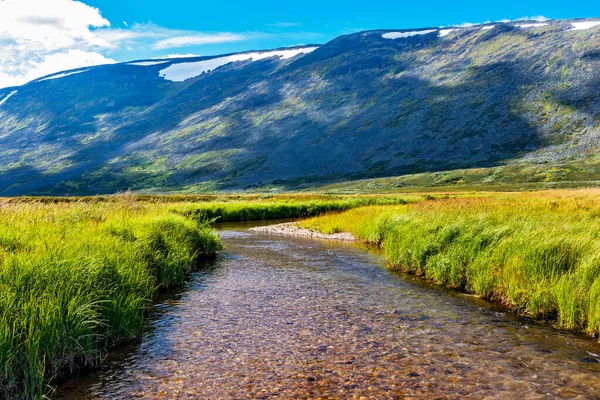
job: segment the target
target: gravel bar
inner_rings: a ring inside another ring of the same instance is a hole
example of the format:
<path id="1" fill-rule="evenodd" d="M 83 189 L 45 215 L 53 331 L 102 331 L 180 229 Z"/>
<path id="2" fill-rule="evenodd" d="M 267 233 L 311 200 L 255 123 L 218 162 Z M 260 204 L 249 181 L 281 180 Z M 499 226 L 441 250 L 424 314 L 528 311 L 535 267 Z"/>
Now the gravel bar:
<path id="1" fill-rule="evenodd" d="M 249 231 L 254 232 L 270 234 L 312 238 L 342 241 L 358 241 L 358 239 L 350 233 L 346 232 L 342 232 L 330 234 L 321 233 L 298 227 L 296 222 L 291 222 L 289 223 L 285 223 L 273 225 L 257 227 L 249 229 Z"/>

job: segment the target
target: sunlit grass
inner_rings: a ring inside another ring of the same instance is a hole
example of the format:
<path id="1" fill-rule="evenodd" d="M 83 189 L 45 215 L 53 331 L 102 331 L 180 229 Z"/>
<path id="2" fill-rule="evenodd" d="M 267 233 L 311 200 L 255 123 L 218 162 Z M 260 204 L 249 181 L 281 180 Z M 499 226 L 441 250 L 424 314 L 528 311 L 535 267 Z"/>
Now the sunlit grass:
<path id="1" fill-rule="evenodd" d="M 51 204 L 29 203 L 3 204 L 0 208 L 0 369 L 1 396 L 8 398 L 18 397 L 39 398 L 47 391 L 45 383 L 76 368 L 99 365 L 106 348 L 138 336 L 143 326 L 144 316 L 157 289 L 181 285 L 198 257 L 212 255 L 221 248 L 220 242 L 206 223 L 199 223 L 171 212 L 167 206 L 149 206 L 126 200 L 117 200 L 109 203 L 71 203 Z"/>
<path id="2" fill-rule="evenodd" d="M 278 196 L 273 198 L 253 199 L 224 202 L 190 203 L 177 208 L 177 212 L 189 217 L 202 220 L 211 220 L 215 219 L 221 222 L 277 219 L 307 217 L 347 210 L 361 206 L 388 204 L 386 205 L 403 204 L 413 201 L 418 197 L 411 198 L 404 196 L 342 196 L 330 197 L 308 196 L 286 197 Z"/>
<path id="3" fill-rule="evenodd" d="M 345 197 L 307 194 L 273 196 L 268 195 L 168 196 L 136 196 L 126 193 L 118 196 L 86 198 L 21 198 L 0 200 L 0 398 L 41 398 L 51 390 L 50 385 L 59 377 L 68 375 L 78 369 L 99 366 L 109 347 L 138 338 L 144 328 L 144 321 L 157 291 L 182 285 L 199 258 L 211 256 L 221 249 L 221 243 L 208 224 L 212 220 L 233 221 L 306 217 L 328 212 L 345 210 L 362 205 L 407 203 L 405 197 L 363 196 Z"/>
<path id="4" fill-rule="evenodd" d="M 76 368 L 99 365 L 107 347 L 138 337 L 143 326 L 144 316 L 157 289 L 181 285 L 198 257 L 212 255 L 221 248 L 219 238 L 212 233 L 208 225 L 171 212 L 168 206 L 146 205 L 124 199 L 105 203 L 68 203 L 52 204 L 30 203 L 1 204 L 0 209 L 0 369 L 1 397 L 12 398 L 16 397 L 39 398 L 47 391 L 45 383 Z"/>
<path id="5" fill-rule="evenodd" d="M 600 190 L 580 190 L 503 194 L 484 197 L 428 200 L 400 206 L 378 206 L 355 209 L 340 214 L 305 220 L 300 224 L 304 227 L 325 232 L 349 231 L 365 241 L 379 243 L 391 268 L 419 275 L 443 285 L 470 292 L 487 299 L 499 301 L 527 316 L 553 320 L 559 328 L 584 331 L 596 337 L 600 332 Z"/>

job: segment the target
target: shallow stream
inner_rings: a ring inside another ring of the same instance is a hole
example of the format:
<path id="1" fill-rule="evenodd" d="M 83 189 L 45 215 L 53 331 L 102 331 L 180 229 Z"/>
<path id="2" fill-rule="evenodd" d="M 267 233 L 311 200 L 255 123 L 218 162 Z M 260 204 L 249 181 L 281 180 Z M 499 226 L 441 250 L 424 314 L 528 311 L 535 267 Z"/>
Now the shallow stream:
<path id="1" fill-rule="evenodd" d="M 59 386 L 56 397 L 72 399 L 167 398 L 284 398 L 459 398 L 470 395 L 476 398 L 600 398 L 600 344 L 592 340 L 555 331 L 547 326 L 523 320 L 481 300 L 434 287 L 420 279 L 387 271 L 377 252 L 356 244 L 264 235 L 246 232 L 249 225 L 237 224 L 219 227 L 226 250 L 203 270 L 194 274 L 185 289 L 160 301 L 141 343 L 113 351 L 102 370 L 69 381 Z"/>

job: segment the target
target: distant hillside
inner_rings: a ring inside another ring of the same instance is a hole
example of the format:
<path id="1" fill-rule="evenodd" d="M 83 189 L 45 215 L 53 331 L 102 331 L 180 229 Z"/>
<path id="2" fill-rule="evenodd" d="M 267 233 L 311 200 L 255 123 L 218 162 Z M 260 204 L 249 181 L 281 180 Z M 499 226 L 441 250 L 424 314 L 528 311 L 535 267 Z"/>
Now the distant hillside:
<path id="1" fill-rule="evenodd" d="M 206 191 L 257 188 L 291 189 L 346 180 L 508 165 L 581 165 L 596 172 L 600 139 L 600 20 L 499 23 L 462 28 L 362 32 L 344 36 L 320 46 L 228 55 L 220 57 L 141 61 L 69 71 L 31 82 L 21 87 L 0 89 L 0 195 L 39 194 L 102 194 L 127 189 L 153 191 Z"/>

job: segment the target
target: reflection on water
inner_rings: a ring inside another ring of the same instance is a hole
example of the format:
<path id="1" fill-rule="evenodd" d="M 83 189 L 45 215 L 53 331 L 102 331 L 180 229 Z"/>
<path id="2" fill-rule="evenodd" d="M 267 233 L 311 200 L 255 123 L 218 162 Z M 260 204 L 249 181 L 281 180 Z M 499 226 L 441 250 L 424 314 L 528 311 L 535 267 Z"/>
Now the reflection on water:
<path id="1" fill-rule="evenodd" d="M 226 250 L 212 265 L 195 275 L 183 292 L 159 302 L 157 312 L 140 344 L 121 349 L 114 353 L 103 370 L 68 382 L 58 388 L 57 397 L 77 399 L 107 398 L 374 398 L 455 398 L 465 396 L 511 398 L 600 398 L 600 345 L 590 340 L 556 332 L 545 326 L 529 325 L 477 299 L 430 287 L 418 279 L 397 275 L 385 270 L 378 256 L 355 244 L 326 242 L 295 238 L 266 236 L 247 233 L 238 225 L 236 230 L 221 231 Z"/>

